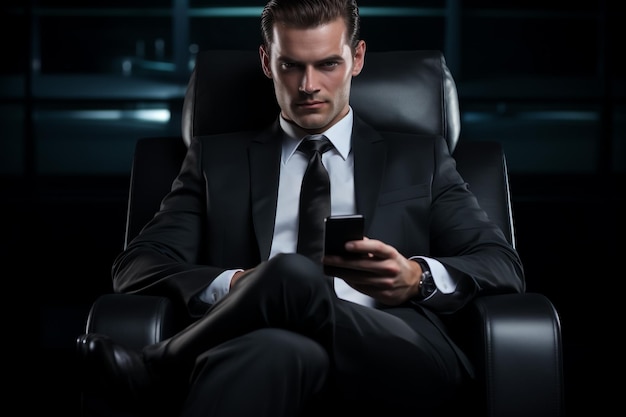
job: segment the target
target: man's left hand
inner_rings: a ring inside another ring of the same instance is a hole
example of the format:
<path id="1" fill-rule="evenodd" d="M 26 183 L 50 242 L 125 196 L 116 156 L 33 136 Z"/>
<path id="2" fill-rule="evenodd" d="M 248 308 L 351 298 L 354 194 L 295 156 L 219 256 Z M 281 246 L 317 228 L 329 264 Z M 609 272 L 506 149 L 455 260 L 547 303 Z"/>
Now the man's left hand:
<path id="1" fill-rule="evenodd" d="M 364 255 L 352 258 L 330 255 L 325 255 L 323 259 L 324 265 L 337 270 L 336 276 L 343 279 L 349 285 L 358 291 L 370 296 L 379 302 L 388 305 L 399 305 L 418 294 L 420 278 L 422 272 L 419 264 L 404 257 L 393 247 L 378 240 L 365 238 L 365 239 L 346 242 L 346 249 L 350 252 Z"/>

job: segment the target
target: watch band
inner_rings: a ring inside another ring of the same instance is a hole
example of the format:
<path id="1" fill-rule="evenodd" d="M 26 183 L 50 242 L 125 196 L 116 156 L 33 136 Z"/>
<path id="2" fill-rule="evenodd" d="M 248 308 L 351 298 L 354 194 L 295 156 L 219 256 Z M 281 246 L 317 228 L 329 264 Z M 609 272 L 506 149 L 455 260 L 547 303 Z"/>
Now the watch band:
<path id="1" fill-rule="evenodd" d="M 428 264 L 424 259 L 417 258 L 412 259 L 420 265 L 422 269 L 422 273 L 420 278 L 419 289 L 419 298 L 424 299 L 428 297 L 434 293 L 436 289 L 436 286 L 434 282 L 430 268 Z"/>

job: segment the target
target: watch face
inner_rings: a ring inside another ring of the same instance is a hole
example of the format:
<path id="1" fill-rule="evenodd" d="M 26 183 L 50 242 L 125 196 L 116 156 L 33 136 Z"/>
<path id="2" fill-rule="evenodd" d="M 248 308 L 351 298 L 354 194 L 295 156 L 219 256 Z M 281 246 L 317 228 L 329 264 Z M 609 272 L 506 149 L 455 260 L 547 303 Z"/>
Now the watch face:
<path id="1" fill-rule="evenodd" d="M 421 288 L 421 292 L 422 296 L 426 297 L 430 295 L 435 291 L 436 287 L 430 271 L 428 270 L 424 270 L 422 277 Z"/>

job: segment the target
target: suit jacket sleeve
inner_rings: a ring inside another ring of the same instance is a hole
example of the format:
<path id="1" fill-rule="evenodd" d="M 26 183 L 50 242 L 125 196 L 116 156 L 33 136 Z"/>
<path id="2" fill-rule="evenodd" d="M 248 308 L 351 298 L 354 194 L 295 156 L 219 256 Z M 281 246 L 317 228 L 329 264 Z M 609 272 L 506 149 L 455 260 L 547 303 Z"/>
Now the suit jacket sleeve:
<path id="1" fill-rule="evenodd" d="M 431 297 L 419 303 L 439 313 L 450 313 L 456 311 L 477 295 L 495 293 L 522 292 L 526 289 L 522 264 L 517 252 L 508 242 L 502 232 L 488 217 L 457 170 L 455 160 L 451 157 L 443 139 L 434 139 L 433 144 L 433 168 L 432 179 L 428 185 L 430 206 L 429 220 L 428 229 L 428 253 L 422 254 L 433 257 L 443 264 L 449 272 L 454 283 L 453 291 L 446 293 L 438 291 Z"/>
<path id="2" fill-rule="evenodd" d="M 203 152 L 203 141 L 196 138 L 192 140 L 178 176 L 174 181 L 170 193 L 163 199 L 160 209 L 140 233 L 114 261 L 112 269 L 113 287 L 115 292 L 163 295 L 168 296 L 176 303 L 185 307 L 191 317 L 201 316 L 209 306 L 198 301 L 196 296 L 226 269 L 252 267 L 260 261 L 249 223 L 249 207 L 247 185 L 243 184 L 248 179 L 246 141 L 241 138 L 231 138 L 221 141 L 216 137 L 213 141 L 219 149 L 221 142 L 230 144 L 219 152 Z M 208 184 L 206 167 L 223 172 L 226 184 Z M 228 240 L 238 240 L 237 250 L 229 250 L 236 253 L 238 263 L 224 261 L 219 253 L 229 251 Z M 238 197 L 229 195 L 220 188 L 240 189 L 243 196 L 240 200 L 216 203 L 214 195 L 222 195 L 224 199 Z M 227 220 L 221 213 L 228 208 L 235 217 L 240 209 L 245 215 L 238 216 L 236 227 L 226 230 Z M 221 152 L 222 158 L 213 160 L 213 155 Z M 211 243 L 220 240 L 220 245 Z"/>
<path id="3" fill-rule="evenodd" d="M 431 245 L 437 258 L 449 271 L 453 279 L 457 278 L 456 289 L 452 293 L 426 301 L 423 303 L 443 312 L 454 311 L 467 303 L 474 295 L 517 292 L 525 292 L 525 281 L 522 263 L 516 250 L 510 245 L 502 232 L 489 218 L 479 204 L 470 187 L 461 177 L 456 168 L 456 162 L 450 157 L 447 146 L 443 146 L 443 141 L 438 141 L 435 146 L 436 164 L 432 187 Z"/>

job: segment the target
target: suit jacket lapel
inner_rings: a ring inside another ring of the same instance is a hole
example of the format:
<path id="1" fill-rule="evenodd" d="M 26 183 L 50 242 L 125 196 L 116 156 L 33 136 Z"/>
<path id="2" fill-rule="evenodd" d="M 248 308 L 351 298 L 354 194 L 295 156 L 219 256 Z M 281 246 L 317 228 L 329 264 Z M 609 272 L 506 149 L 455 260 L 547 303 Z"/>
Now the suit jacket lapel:
<path id="1" fill-rule="evenodd" d="M 355 115 L 352 136 L 352 147 L 354 154 L 354 174 L 356 203 L 357 211 L 365 216 L 365 230 L 368 230 L 374 215 L 386 165 L 387 149 L 386 143 L 384 139 L 381 135 Z"/>
<path id="2" fill-rule="evenodd" d="M 271 128 L 261 133 L 251 144 L 249 152 L 251 201 L 252 201 L 252 220 L 260 252 L 261 259 L 267 259 L 270 253 L 274 227 L 278 193 L 278 185 L 280 169 L 281 145 L 282 134 L 276 122 Z"/>

